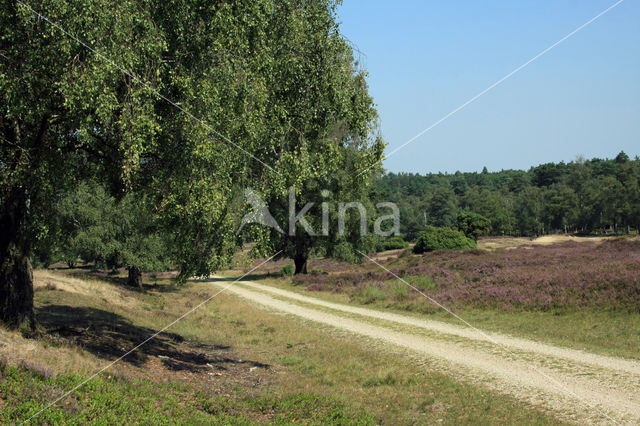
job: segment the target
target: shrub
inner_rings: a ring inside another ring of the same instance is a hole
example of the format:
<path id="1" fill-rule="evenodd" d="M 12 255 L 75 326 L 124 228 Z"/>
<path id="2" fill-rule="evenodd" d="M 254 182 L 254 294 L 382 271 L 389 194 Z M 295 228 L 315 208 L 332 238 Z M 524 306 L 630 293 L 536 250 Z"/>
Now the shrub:
<path id="1" fill-rule="evenodd" d="M 358 255 L 354 251 L 352 245 L 347 242 L 341 242 L 336 245 L 333 249 L 333 256 L 335 259 L 345 261 L 351 263 L 356 263 L 359 259 Z"/>
<path id="2" fill-rule="evenodd" d="M 409 275 L 404 277 L 405 281 L 406 281 L 413 286 L 420 290 L 436 290 L 436 285 L 433 280 L 430 276 L 423 276 L 417 275 L 413 276 Z"/>
<path id="3" fill-rule="evenodd" d="M 377 246 L 377 251 L 395 250 L 399 249 L 403 249 L 407 248 L 409 244 L 400 237 L 396 236 L 395 237 L 385 238 L 379 240 Z"/>
<path id="4" fill-rule="evenodd" d="M 418 254 L 430 251 L 444 249 L 452 250 L 461 249 L 474 249 L 477 247 L 475 241 L 465 236 L 462 232 L 448 228 L 427 227 L 429 228 L 421 233 L 414 247 L 413 251 Z"/>
<path id="5" fill-rule="evenodd" d="M 293 276 L 294 272 L 294 265 L 292 264 L 287 264 L 283 266 L 280 271 L 283 276 Z"/>

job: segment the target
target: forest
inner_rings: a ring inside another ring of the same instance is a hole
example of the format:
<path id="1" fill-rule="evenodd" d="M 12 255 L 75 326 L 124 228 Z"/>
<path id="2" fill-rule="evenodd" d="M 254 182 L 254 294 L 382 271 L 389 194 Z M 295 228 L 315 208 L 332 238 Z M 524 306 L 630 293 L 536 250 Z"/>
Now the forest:
<path id="1" fill-rule="evenodd" d="M 396 202 L 401 212 L 401 231 L 405 239 L 413 241 L 426 226 L 455 227 L 459 213 L 469 211 L 482 215 L 491 221 L 490 235 L 533 236 L 554 233 L 570 233 L 583 235 L 636 233 L 640 225 L 640 160 L 637 156 L 633 159 L 621 151 L 614 159 L 579 159 L 569 162 L 548 163 L 532 167 L 528 171 L 516 170 L 504 170 L 497 172 L 488 172 L 485 166 L 482 172 L 430 173 L 424 175 L 407 173 L 386 173 L 375 182 L 373 198 L 382 201 Z"/>

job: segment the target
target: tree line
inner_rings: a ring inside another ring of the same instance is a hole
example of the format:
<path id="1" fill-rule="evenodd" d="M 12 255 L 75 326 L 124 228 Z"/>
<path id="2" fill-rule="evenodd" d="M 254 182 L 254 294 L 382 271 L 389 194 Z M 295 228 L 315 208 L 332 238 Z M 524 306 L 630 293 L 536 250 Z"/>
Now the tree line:
<path id="1" fill-rule="evenodd" d="M 535 236 L 552 233 L 600 234 L 637 232 L 640 227 L 640 160 L 637 156 L 633 159 L 622 151 L 613 159 L 579 159 L 571 162 L 547 163 L 525 170 L 505 170 L 489 173 L 485 167 L 482 172 L 431 173 L 425 175 L 405 173 L 389 173 L 381 176 L 374 184 L 373 199 L 397 202 L 401 212 L 401 231 L 406 239 L 415 240 L 420 232 L 428 226 L 447 227 L 455 228 L 458 215 L 462 212 L 475 212 L 489 219 L 491 223 L 490 235 Z"/>

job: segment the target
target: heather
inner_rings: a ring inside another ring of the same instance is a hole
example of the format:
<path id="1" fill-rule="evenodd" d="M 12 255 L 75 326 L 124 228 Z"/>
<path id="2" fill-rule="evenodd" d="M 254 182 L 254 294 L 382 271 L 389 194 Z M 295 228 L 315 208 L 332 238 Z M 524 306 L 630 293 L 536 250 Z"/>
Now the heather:
<path id="1" fill-rule="evenodd" d="M 508 250 L 487 251 L 477 250 L 449 251 L 443 250 L 417 255 L 406 254 L 384 262 L 385 267 L 418 289 L 446 306 L 456 308 L 470 307 L 509 310 L 543 311 L 569 309 L 594 308 L 626 312 L 640 312 L 640 241 L 636 239 L 615 239 L 598 244 L 587 242 L 570 242 L 547 246 L 524 247 Z M 349 294 L 352 299 L 364 303 L 379 302 L 394 307 L 424 311 L 436 310 L 434 304 L 394 278 L 391 274 L 372 264 L 346 266 L 335 262 L 324 262 L 325 272 L 293 277 L 294 284 L 305 286 L 310 291 L 325 291 Z M 312 267 L 317 268 L 319 263 L 311 262 Z"/>

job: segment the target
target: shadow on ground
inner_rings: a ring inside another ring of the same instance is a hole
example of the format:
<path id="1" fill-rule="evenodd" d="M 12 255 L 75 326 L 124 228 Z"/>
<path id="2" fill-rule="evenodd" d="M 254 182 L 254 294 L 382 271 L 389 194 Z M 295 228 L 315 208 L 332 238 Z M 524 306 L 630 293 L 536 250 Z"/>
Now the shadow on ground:
<path id="1" fill-rule="evenodd" d="M 175 278 L 175 273 L 163 273 L 157 274 L 155 279 L 151 277 L 152 274 L 143 273 L 143 283 L 142 288 L 134 287 L 129 285 L 127 277 L 119 275 L 123 272 L 118 270 L 118 274 L 114 274 L 107 270 L 98 270 L 85 266 L 66 270 L 66 274 L 71 277 L 78 279 L 90 280 L 95 279 L 101 280 L 130 291 L 139 293 L 151 290 L 163 293 L 170 293 L 179 290 L 179 285 L 172 280 L 168 282 L 164 281 L 159 284 L 157 280 L 170 279 Z M 148 283 L 153 281 L 153 284 Z"/>
<path id="2" fill-rule="evenodd" d="M 153 335 L 157 331 L 144 327 L 136 326 L 122 316 L 103 310 L 87 307 L 76 307 L 64 305 L 45 305 L 36 309 L 37 320 L 51 338 L 61 338 L 84 349 L 101 358 L 114 359 L 118 358 Z M 226 345 L 209 345 L 197 342 L 188 342 L 180 335 L 168 332 L 163 332 L 147 342 L 122 360 L 140 367 L 152 356 L 161 360 L 168 369 L 179 371 L 201 372 L 214 370 L 226 370 L 231 366 L 240 364 L 264 368 L 270 366 L 255 361 L 234 359 L 232 356 L 231 347 Z"/>

